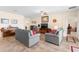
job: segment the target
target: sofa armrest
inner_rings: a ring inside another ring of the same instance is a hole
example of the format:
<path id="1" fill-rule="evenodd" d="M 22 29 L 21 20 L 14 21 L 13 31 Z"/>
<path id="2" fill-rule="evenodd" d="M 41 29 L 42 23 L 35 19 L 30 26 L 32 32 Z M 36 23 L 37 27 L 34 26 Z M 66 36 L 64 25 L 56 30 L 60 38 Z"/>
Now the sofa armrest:
<path id="1" fill-rule="evenodd" d="M 32 36 L 29 36 L 30 39 L 32 39 L 36 37 L 40 37 L 40 34 L 36 34 Z"/>
<path id="2" fill-rule="evenodd" d="M 29 46 L 30 48 L 33 44 L 34 45 L 39 42 L 40 38 L 40 34 L 35 34 L 37 35 L 31 36 L 29 38 Z"/>

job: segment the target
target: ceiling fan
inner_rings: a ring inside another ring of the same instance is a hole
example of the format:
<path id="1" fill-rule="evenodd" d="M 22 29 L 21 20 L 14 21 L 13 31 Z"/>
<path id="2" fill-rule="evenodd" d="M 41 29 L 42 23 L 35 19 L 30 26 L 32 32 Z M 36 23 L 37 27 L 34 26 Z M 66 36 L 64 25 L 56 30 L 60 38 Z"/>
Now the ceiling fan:
<path id="1" fill-rule="evenodd" d="M 78 7 L 76 6 L 72 6 L 67 9 L 74 9 Z"/>

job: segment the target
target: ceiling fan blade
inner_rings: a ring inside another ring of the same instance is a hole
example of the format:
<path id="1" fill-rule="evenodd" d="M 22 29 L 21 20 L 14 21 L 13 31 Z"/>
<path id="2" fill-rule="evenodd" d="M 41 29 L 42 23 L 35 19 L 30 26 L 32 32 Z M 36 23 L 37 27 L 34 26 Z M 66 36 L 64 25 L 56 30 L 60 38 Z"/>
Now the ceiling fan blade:
<path id="1" fill-rule="evenodd" d="M 73 7 L 69 7 L 69 9 L 73 9 L 77 7 L 78 6 L 71 6 Z"/>

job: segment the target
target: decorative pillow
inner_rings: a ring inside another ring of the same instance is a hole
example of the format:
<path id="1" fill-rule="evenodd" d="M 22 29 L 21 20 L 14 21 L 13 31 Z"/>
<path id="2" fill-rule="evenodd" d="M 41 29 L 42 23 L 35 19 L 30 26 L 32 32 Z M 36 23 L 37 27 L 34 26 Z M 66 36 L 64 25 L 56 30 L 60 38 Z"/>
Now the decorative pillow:
<path id="1" fill-rule="evenodd" d="M 36 33 L 36 31 L 34 30 L 32 30 L 32 34 L 35 35 Z"/>
<path id="2" fill-rule="evenodd" d="M 51 30 L 51 33 L 56 34 L 57 32 L 57 30 Z"/>
<path id="3" fill-rule="evenodd" d="M 53 30 L 49 29 L 47 31 L 48 33 L 52 33 L 50 32 Z"/>
<path id="4" fill-rule="evenodd" d="M 32 30 L 30 34 L 32 36 L 36 34 L 36 31 Z"/>

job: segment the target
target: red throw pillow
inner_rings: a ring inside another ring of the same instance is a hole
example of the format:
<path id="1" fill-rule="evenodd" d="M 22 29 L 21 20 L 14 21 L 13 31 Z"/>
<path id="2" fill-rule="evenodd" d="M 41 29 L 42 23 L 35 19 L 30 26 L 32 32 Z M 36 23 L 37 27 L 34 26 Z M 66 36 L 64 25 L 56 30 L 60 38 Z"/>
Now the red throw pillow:
<path id="1" fill-rule="evenodd" d="M 36 31 L 32 30 L 32 35 L 35 35 L 36 33 Z"/>
<path id="2" fill-rule="evenodd" d="M 47 32 L 50 33 L 51 33 L 52 30 L 50 29 L 49 28 Z"/>
<path id="3" fill-rule="evenodd" d="M 54 29 L 50 32 L 54 34 L 55 34 L 57 30 L 54 30 Z"/>

